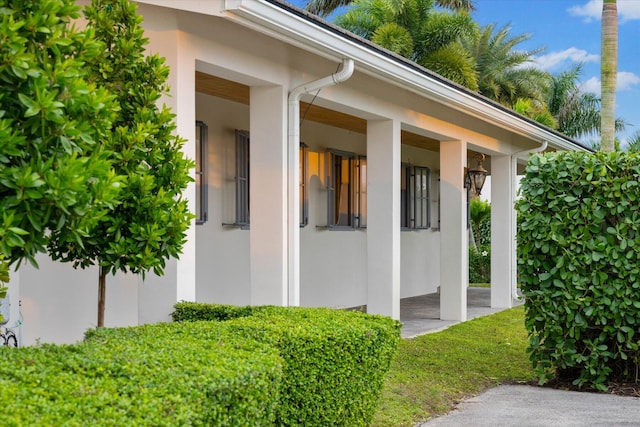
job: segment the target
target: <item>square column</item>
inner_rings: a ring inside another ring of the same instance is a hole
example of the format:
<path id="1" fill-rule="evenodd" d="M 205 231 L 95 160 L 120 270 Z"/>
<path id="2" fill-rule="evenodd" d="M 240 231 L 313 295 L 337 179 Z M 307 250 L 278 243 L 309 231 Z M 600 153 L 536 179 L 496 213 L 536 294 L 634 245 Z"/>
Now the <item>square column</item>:
<path id="1" fill-rule="evenodd" d="M 286 129 L 287 93 L 282 86 L 250 87 L 250 168 L 249 172 L 250 216 L 250 301 L 252 305 L 288 305 L 287 286 L 287 165 L 287 134 Z"/>
<path id="2" fill-rule="evenodd" d="M 392 120 L 369 121 L 367 125 L 367 236 L 368 291 L 367 310 L 370 313 L 389 316 L 395 319 L 400 319 L 400 194 L 401 136 L 400 123 Z"/>
<path id="3" fill-rule="evenodd" d="M 512 195 L 512 187 L 511 160 L 510 156 L 492 156 L 491 161 L 491 270 L 491 307 L 500 308 L 508 308 L 512 307 L 511 288 L 511 268 L 513 257 L 513 243 L 514 235 L 512 225 L 512 217 L 514 210 Z"/>
<path id="4" fill-rule="evenodd" d="M 175 27 L 175 22 L 167 20 L 152 26 L 154 19 L 150 16 L 145 22 L 152 27 L 144 30 L 150 41 L 147 50 L 152 53 L 157 53 L 165 58 L 165 63 L 170 69 L 168 83 L 171 92 L 160 100 L 160 104 L 166 104 L 176 116 L 176 133 L 188 140 L 182 149 L 186 157 L 195 159 L 195 59 L 192 51 L 180 44 L 180 33 Z M 190 227 L 186 232 L 186 240 L 178 259 L 172 258 L 167 260 L 164 275 L 160 277 L 151 273 L 147 274 L 145 280 L 138 278 L 138 322 L 142 324 L 170 320 L 170 315 L 176 302 L 183 301 L 196 301 L 196 281 L 195 277 L 196 265 L 195 223 L 193 220 Z M 195 211 L 195 182 L 190 182 L 182 195 L 188 202 L 190 212 Z M 109 287 L 107 284 L 107 308 L 110 304 Z M 190 172 L 195 178 L 195 169 Z"/>
<path id="5" fill-rule="evenodd" d="M 468 256 L 467 201 L 467 191 L 464 187 L 464 169 L 467 164 L 467 146 L 465 141 L 445 141 L 440 143 L 441 186 L 440 190 L 441 216 L 440 222 L 441 244 L 440 261 L 441 265 L 440 302 L 440 318 L 444 320 L 467 321 Z"/>

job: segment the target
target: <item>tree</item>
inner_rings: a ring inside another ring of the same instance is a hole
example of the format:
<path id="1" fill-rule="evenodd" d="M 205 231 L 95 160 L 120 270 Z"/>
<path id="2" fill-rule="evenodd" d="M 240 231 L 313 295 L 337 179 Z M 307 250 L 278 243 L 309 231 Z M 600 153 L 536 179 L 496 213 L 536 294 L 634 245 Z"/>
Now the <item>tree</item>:
<path id="1" fill-rule="evenodd" d="M 351 5 L 355 0 L 309 0 L 305 8 L 306 10 L 319 16 L 326 17 L 336 10 L 339 7 Z M 454 11 L 465 11 L 467 12 L 475 10 L 475 5 L 473 0 L 435 0 L 434 2 L 437 6 Z"/>
<path id="2" fill-rule="evenodd" d="M 25 259 L 36 265 L 35 254 L 44 252 L 51 236 L 82 246 L 86 241 L 89 229 L 111 206 L 118 192 L 118 179 L 111 169 L 109 153 L 95 141 L 103 138 L 111 125 L 113 101 L 107 91 L 88 82 L 86 64 L 98 55 L 101 45 L 94 41 L 92 31 L 81 31 L 68 24 L 79 15 L 79 9 L 72 0 L 46 0 L 38 1 L 0 0 L 0 253 L 6 263 L 19 265 Z"/>
<path id="3" fill-rule="evenodd" d="M 489 218 L 491 214 L 491 207 L 490 203 L 477 197 L 470 199 L 469 212 L 471 225 L 470 234 L 470 242 L 472 247 L 477 250 L 477 245 L 485 243 L 481 237 L 481 226 L 482 222 Z"/>
<path id="4" fill-rule="evenodd" d="M 2 254 L 0 254 L 0 305 L 2 304 L 2 300 L 6 297 L 8 291 L 8 287 L 6 285 L 9 281 L 9 265 L 5 262 Z M 6 321 L 5 320 L 0 309 L 0 324 Z"/>
<path id="5" fill-rule="evenodd" d="M 582 69 L 582 64 L 575 64 L 572 68 L 551 77 L 549 90 L 546 100 L 548 109 L 555 119 L 557 124 L 556 129 L 568 136 L 575 138 L 583 138 L 588 136 L 597 135 L 600 129 L 601 121 L 600 100 L 596 94 L 582 91 L 580 86 L 579 79 Z M 623 131 L 627 124 L 621 119 L 615 119 L 615 131 Z"/>
<path id="6" fill-rule="evenodd" d="M 614 151 L 615 129 L 615 112 L 616 84 L 618 63 L 617 54 L 618 33 L 617 12 L 617 5 L 616 0 L 604 0 L 602 12 L 601 47 L 601 74 L 602 92 L 601 121 L 601 150 L 607 152 Z"/>
<path id="7" fill-rule="evenodd" d="M 481 94 L 512 109 L 518 100 L 530 100 L 535 103 L 543 103 L 549 84 L 549 74 L 532 66 L 526 66 L 533 63 L 535 55 L 543 51 L 542 47 L 531 51 L 517 48 L 520 44 L 530 39 L 531 34 L 524 34 L 513 36 L 509 34 L 511 29 L 508 24 L 497 30 L 495 24 L 490 24 L 483 27 L 478 31 L 463 39 L 462 44 L 474 59 L 476 66 L 478 90 Z"/>
<path id="8" fill-rule="evenodd" d="M 640 152 L 640 131 L 635 131 L 631 136 L 627 138 L 626 143 L 626 147 L 627 151 L 632 152 Z"/>
<path id="9" fill-rule="evenodd" d="M 395 52 L 447 78 L 473 90 L 477 89 L 474 61 L 458 42 L 462 37 L 474 32 L 476 27 L 470 15 L 466 13 L 450 13 L 434 10 L 432 0 L 354 0 L 352 9 L 335 19 L 336 24 L 387 49 Z"/>
<path id="10" fill-rule="evenodd" d="M 114 274 L 119 271 L 144 274 L 150 270 L 161 276 L 167 259 L 178 256 L 186 239 L 186 232 L 193 218 L 181 194 L 191 180 L 189 172 L 194 162 L 184 157 L 181 150 L 184 140 L 175 134 L 174 116 L 166 106 L 160 108 L 156 105 L 168 89 L 166 83 L 169 71 L 162 58 L 156 55 L 145 56 L 145 46 L 148 42 L 141 26 L 142 19 L 137 13 L 135 5 L 126 0 L 95 0 L 84 10 L 88 25 L 105 47 L 87 67 L 96 84 L 115 93 L 119 108 L 110 133 L 101 142 L 113 152 L 113 166 L 117 172 L 125 177 L 118 204 L 90 228 L 91 239 L 82 246 L 67 240 L 56 240 L 49 249 L 54 259 L 74 263 L 74 267 L 99 266 L 98 326 L 104 326 L 106 279 L 108 273 Z"/>

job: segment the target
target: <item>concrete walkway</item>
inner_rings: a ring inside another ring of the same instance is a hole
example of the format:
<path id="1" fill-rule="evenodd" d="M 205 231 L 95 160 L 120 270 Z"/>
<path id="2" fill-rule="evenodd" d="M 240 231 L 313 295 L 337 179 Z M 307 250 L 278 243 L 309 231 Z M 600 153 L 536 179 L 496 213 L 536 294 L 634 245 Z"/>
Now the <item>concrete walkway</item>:
<path id="1" fill-rule="evenodd" d="M 403 325 L 401 333 L 403 338 L 410 338 L 432 332 L 438 332 L 460 322 L 440 320 L 440 294 L 435 293 L 409 298 L 401 299 L 401 321 Z M 504 308 L 490 308 L 490 288 L 469 287 L 467 293 L 467 315 L 469 320 L 475 318 L 495 313 L 504 310 Z M 514 305 L 522 303 L 514 301 Z"/>
<path id="2" fill-rule="evenodd" d="M 512 385 L 504 385 L 489 390 L 482 394 L 467 400 L 458 405 L 458 408 L 448 414 L 417 425 L 417 427 L 576 427 L 601 427 L 640 426 L 640 398 L 597 393 L 565 391 L 539 387 Z"/>
<path id="3" fill-rule="evenodd" d="M 460 403 L 456 409 L 445 415 L 416 425 L 416 427 L 587 427 L 640 426 L 640 398 L 619 396 L 597 393 L 564 391 L 547 388 L 522 385 L 502 385 Z M 459 322 L 439 320 L 439 294 L 430 294 L 401 300 L 402 337 L 409 338 L 442 330 Z M 504 309 L 490 307 L 490 289 L 469 287 L 467 297 L 469 319 L 496 313 Z"/>

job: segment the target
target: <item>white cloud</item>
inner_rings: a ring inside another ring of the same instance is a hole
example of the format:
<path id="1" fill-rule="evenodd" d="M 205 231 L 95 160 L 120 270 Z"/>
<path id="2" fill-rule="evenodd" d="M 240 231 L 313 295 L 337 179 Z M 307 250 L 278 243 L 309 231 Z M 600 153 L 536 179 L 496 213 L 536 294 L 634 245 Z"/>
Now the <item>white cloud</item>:
<path id="1" fill-rule="evenodd" d="M 617 90 L 622 91 L 632 89 L 636 85 L 640 85 L 640 76 L 637 75 L 631 72 L 619 72 L 617 79 Z"/>
<path id="2" fill-rule="evenodd" d="M 578 6 L 574 6 L 568 9 L 569 14 L 584 18 L 585 22 L 590 22 L 594 20 L 600 20 L 602 15 L 602 0 L 589 0 L 588 2 Z M 636 0 L 618 0 L 617 4 L 618 16 L 621 24 L 628 21 L 640 19 L 640 2 Z"/>
<path id="3" fill-rule="evenodd" d="M 618 75 L 616 88 L 618 92 L 625 91 L 633 89 L 636 85 L 640 85 L 640 76 L 637 75 L 631 72 L 619 72 Z M 580 87 L 581 91 L 594 93 L 598 96 L 602 95 L 601 94 L 601 83 L 600 79 L 596 77 L 593 77 L 588 80 L 582 83 Z"/>
<path id="4" fill-rule="evenodd" d="M 568 63 L 578 63 L 598 62 L 600 58 L 598 54 L 590 54 L 586 51 L 575 47 L 571 47 L 562 51 L 558 51 L 539 56 L 535 58 L 535 62 L 538 66 L 540 68 L 544 70 L 551 70 L 560 65 Z"/>
<path id="5" fill-rule="evenodd" d="M 580 91 L 587 93 L 594 93 L 598 96 L 600 96 L 601 92 L 601 82 L 598 78 L 594 77 L 593 77 L 588 80 L 582 83 L 580 87 Z"/>
<path id="6" fill-rule="evenodd" d="M 594 20 L 598 20 L 601 19 L 602 9 L 602 0 L 589 0 L 586 4 L 579 6 L 574 6 L 568 9 L 569 13 L 574 16 L 584 17 L 586 22 L 590 22 Z"/>

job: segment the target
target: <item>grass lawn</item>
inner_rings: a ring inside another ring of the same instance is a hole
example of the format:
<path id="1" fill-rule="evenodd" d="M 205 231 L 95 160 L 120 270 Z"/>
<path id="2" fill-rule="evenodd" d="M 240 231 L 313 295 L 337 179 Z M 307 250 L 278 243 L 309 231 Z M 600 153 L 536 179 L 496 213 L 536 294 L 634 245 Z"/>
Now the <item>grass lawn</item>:
<path id="1" fill-rule="evenodd" d="M 380 405 L 372 423 L 372 427 L 411 427 L 418 421 L 424 421 L 430 417 L 449 412 L 456 403 L 501 383 L 526 382 L 535 378 L 526 352 L 527 336 L 524 326 L 524 311 L 523 306 L 455 325 L 441 332 L 424 335 L 417 338 L 401 340 L 397 356 L 393 362 L 384 387 Z"/>

